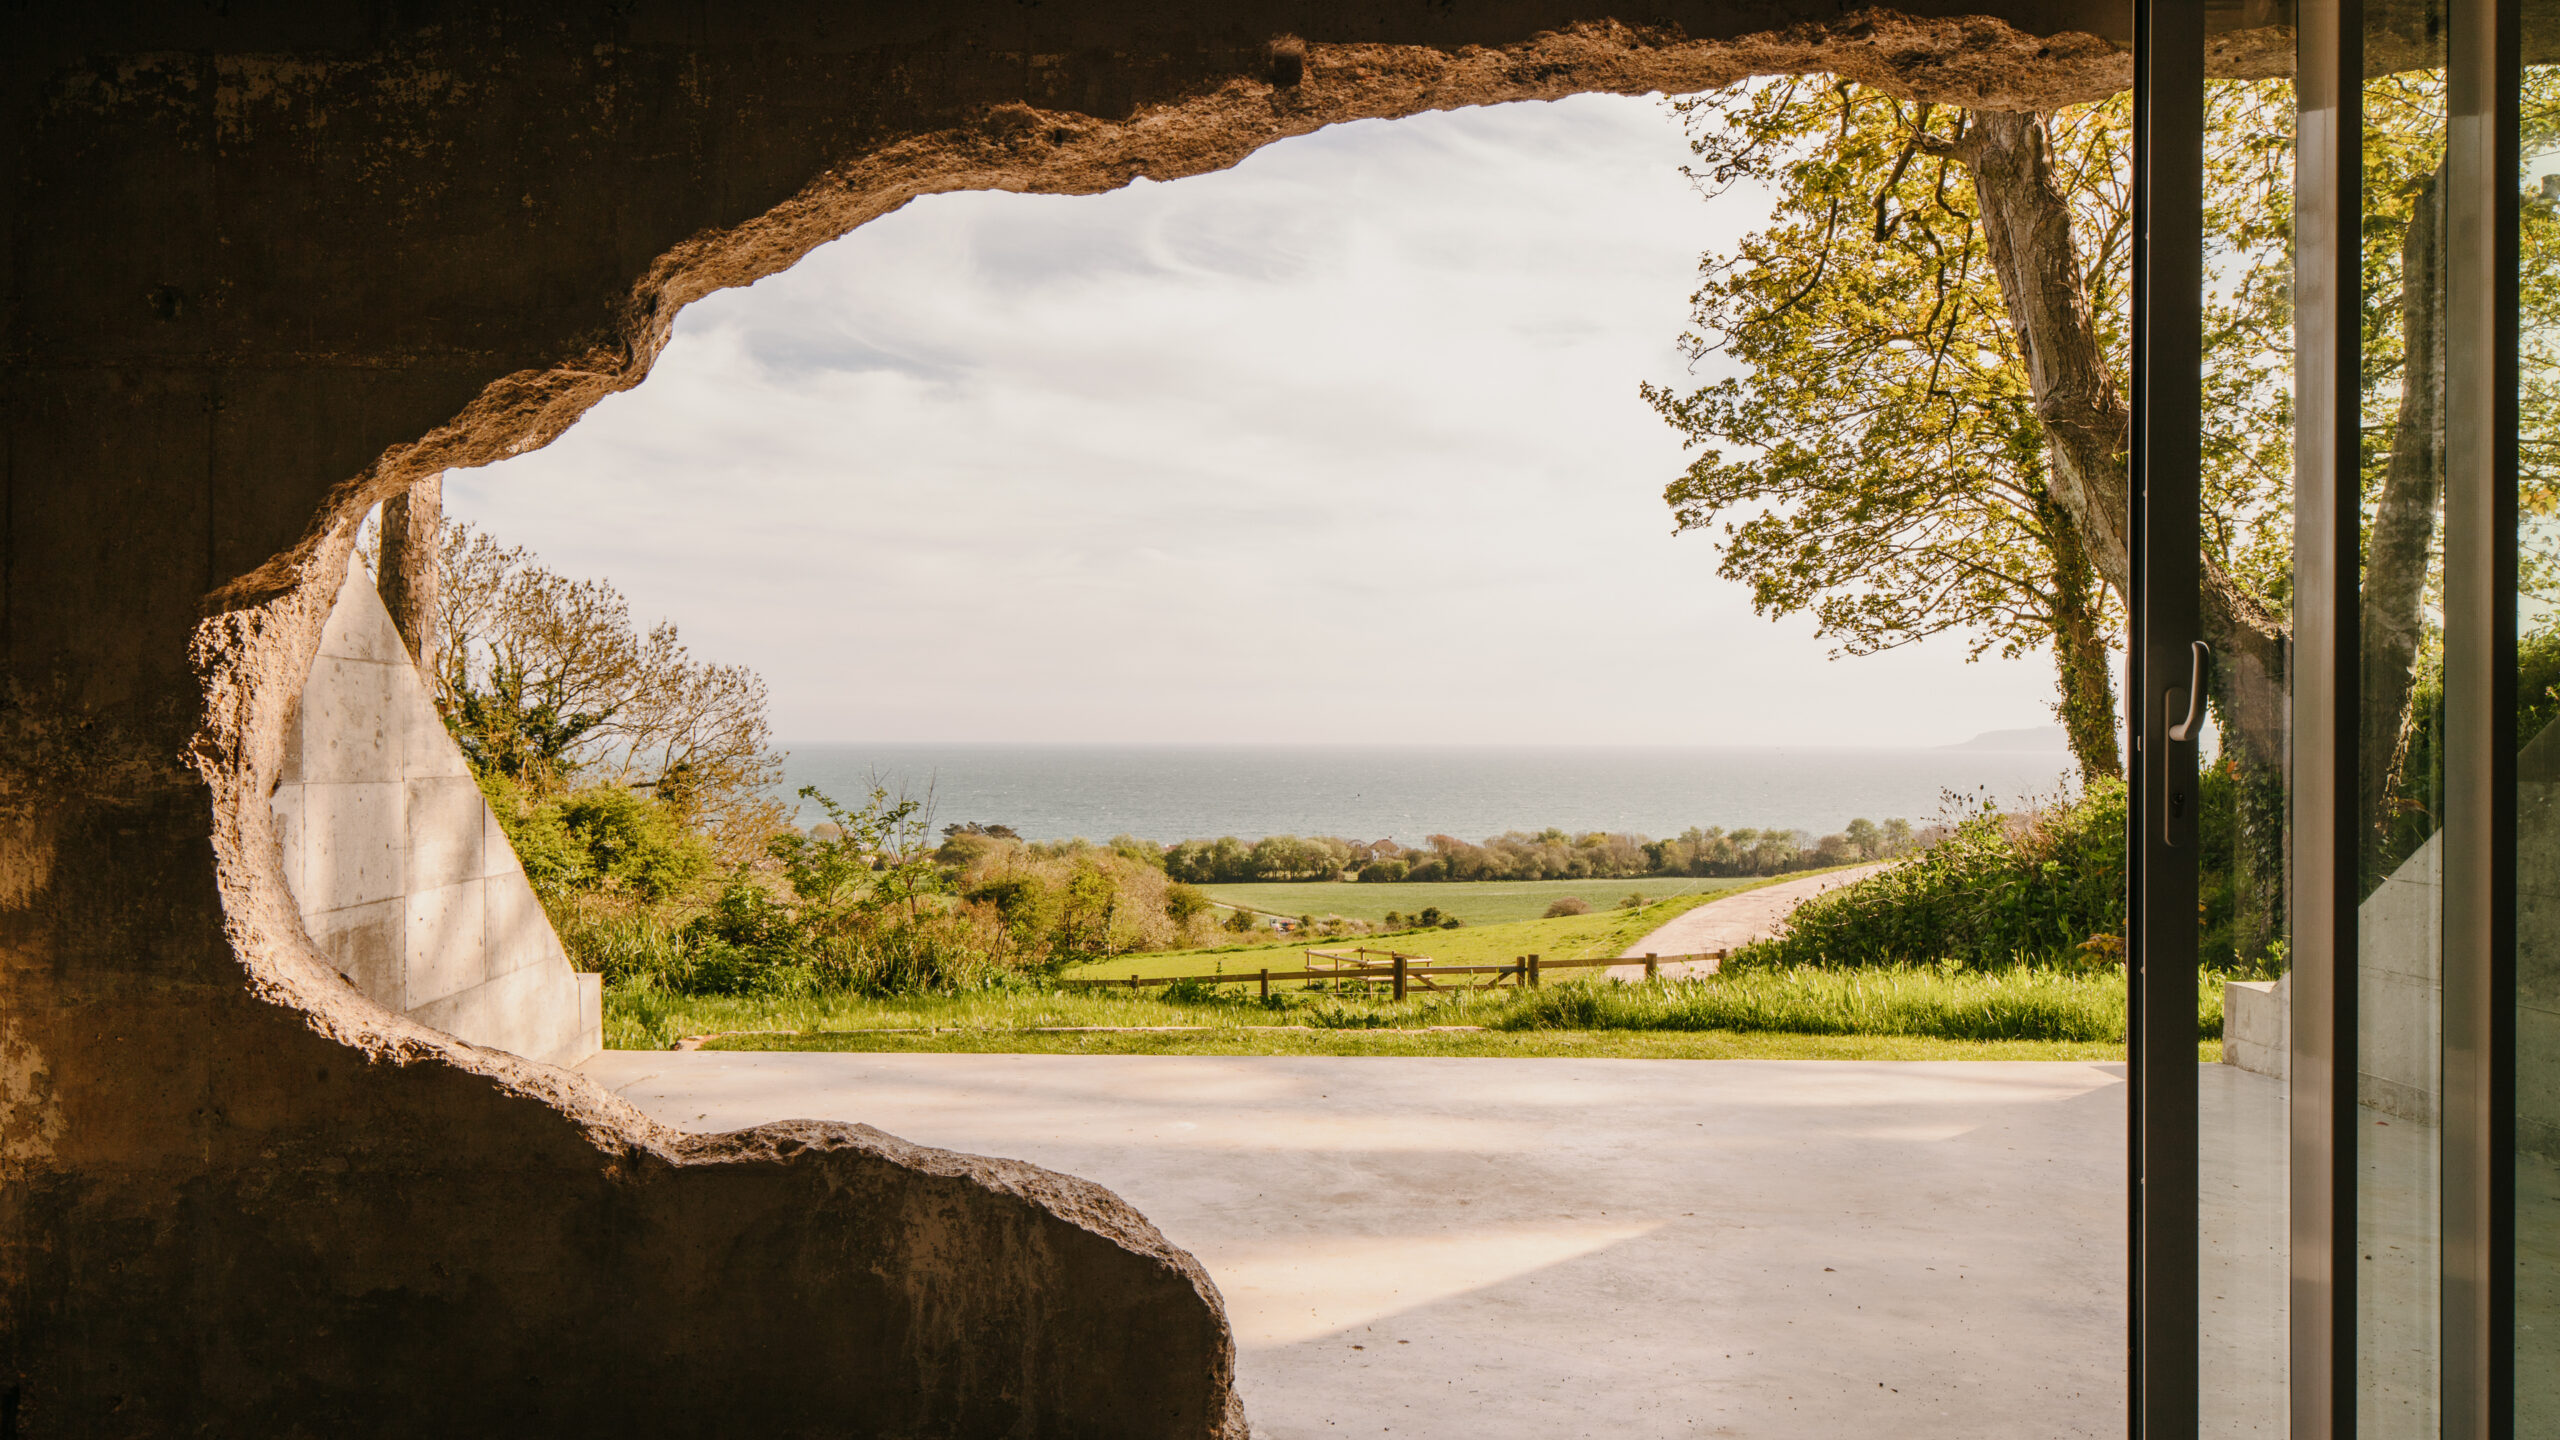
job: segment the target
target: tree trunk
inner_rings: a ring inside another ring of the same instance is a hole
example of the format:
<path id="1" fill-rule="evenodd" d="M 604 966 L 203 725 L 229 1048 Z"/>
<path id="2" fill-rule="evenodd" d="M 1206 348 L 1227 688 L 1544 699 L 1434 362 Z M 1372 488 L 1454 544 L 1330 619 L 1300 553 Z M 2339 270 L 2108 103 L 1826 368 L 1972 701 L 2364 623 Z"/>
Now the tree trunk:
<path id="1" fill-rule="evenodd" d="M 433 690 L 438 643 L 436 631 L 438 571 L 441 548 L 441 473 L 418 480 L 407 493 L 383 504 L 376 588 L 418 668 Z"/>
<path id="2" fill-rule="evenodd" d="M 2402 243 L 2401 314 L 2404 351 L 2400 399 L 2389 458 L 2370 525 L 2360 607 L 2359 818 L 2367 838 L 2368 859 L 2375 859 L 2388 825 L 2386 808 L 2408 777 L 2401 775 L 2415 662 L 2425 634 L 2423 607 L 2440 503 L 2444 436 L 2443 379 L 2444 330 L 2441 220 L 2442 164 L 2417 194 Z"/>
<path id="3" fill-rule="evenodd" d="M 2092 564 L 2122 600 L 2131 594 L 2128 448 L 2131 412 L 2116 386 L 2093 319 L 2073 243 L 2070 205 L 2053 178 L 2043 122 L 2033 112 L 1970 112 L 1962 140 L 1932 147 L 1964 164 L 1973 181 L 1989 252 L 2026 369 L 2051 460 L 2048 489 L 2078 529 Z M 2286 757 L 2287 629 L 2209 557 L 2203 557 L 2199 593 L 2203 632 L 2217 659 L 2216 695 L 2227 740 L 2258 766 L 2281 767 Z"/>
<path id="4" fill-rule="evenodd" d="M 2117 729 L 2118 717 L 2098 579 L 2079 534 L 2058 503 L 2048 497 L 2039 509 L 2055 564 L 2053 578 L 2054 644 L 2059 696 L 2056 711 L 2078 762 L 2084 786 L 2102 777 L 2122 777 Z"/>

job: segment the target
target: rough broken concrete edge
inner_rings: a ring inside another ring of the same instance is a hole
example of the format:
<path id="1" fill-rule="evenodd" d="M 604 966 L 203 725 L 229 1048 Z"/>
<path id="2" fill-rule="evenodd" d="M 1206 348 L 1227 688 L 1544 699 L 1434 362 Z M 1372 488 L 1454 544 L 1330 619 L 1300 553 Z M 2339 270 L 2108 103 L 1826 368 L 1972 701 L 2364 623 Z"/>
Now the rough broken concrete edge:
<path id="1" fill-rule="evenodd" d="M 1234 1351 L 1222 1295 L 1195 1259 L 1107 1187 L 1024 1162 L 931 1149 L 862 1125 L 809 1120 L 782 1121 L 715 1136 L 665 1126 L 582 1074 L 502 1051 L 469 1044 L 384 1007 L 345 982 L 308 934 L 286 881 L 268 797 L 280 772 L 289 720 L 353 550 L 360 510 L 307 558 L 297 583 L 267 603 L 212 616 L 198 626 L 190 656 L 204 689 L 205 710 L 187 762 L 210 791 L 216 872 L 228 938 L 253 998 L 300 1013 L 313 1030 L 381 1064 L 443 1066 L 488 1080 L 500 1098 L 548 1106 L 595 1148 L 600 1168 L 674 1171 L 759 1162 L 786 1163 L 797 1153 L 851 1151 L 903 1170 L 962 1182 L 1018 1201 L 1170 1272 L 1189 1284 L 1220 1337 L 1211 1379 L 1229 1406 L 1216 1434 L 1241 1440 L 1247 1430 L 1233 1387 Z"/>
<path id="2" fill-rule="evenodd" d="M 753 220 L 696 234 L 664 254 L 634 283 L 615 331 L 592 334 L 548 367 L 522 369 L 494 380 L 448 424 L 384 452 L 367 471 L 343 483 L 295 547 L 208 596 L 208 611 L 260 604 L 298 583 L 313 554 L 345 522 L 431 473 L 490 464 L 546 446 L 605 396 L 636 386 L 649 373 L 685 304 L 783 271 L 814 249 L 926 195 L 976 190 L 1096 195 L 1144 178 L 1165 181 L 1228 169 L 1265 145 L 1345 122 L 1580 94 L 1696 94 L 1760 75 L 1830 73 L 1910 98 L 1989 109 L 2047 108 L 2116 94 L 2131 84 L 2131 52 L 2093 34 L 2066 32 L 2040 38 L 1991 17 L 1924 18 L 1875 7 L 1735 39 L 1692 40 L 1676 28 L 1641 28 L 1613 21 L 1585 22 L 1502 48 L 1335 44 L 1306 46 L 1301 78 L 1290 84 L 1243 73 L 1115 122 L 1016 103 L 988 106 L 973 125 L 912 135 L 844 158 L 818 173 L 799 194 Z M 2208 67 L 2217 77 L 2266 78 L 2291 73 L 2293 30 L 2268 27 L 2216 35 Z"/>

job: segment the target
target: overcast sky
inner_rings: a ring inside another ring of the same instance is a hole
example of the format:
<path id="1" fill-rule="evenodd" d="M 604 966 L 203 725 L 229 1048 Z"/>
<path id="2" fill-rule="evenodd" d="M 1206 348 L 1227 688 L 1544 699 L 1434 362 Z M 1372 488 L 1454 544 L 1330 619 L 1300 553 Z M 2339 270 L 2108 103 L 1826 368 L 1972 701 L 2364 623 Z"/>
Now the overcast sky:
<path id="1" fill-rule="evenodd" d="M 1806 620 L 1755 617 L 1744 588 L 1718 579 L 1715 536 L 1674 536 L 1660 492 L 1686 463 L 1676 438 L 1636 396 L 1639 380 L 1685 378 L 1676 349 L 1700 251 L 1727 246 L 1761 217 L 1755 195 L 1703 202 L 1679 173 L 1685 144 L 1661 101 L 1589 96 L 1337 127 L 1267 148 L 1228 172 L 1087 198 L 968 194 L 925 198 L 814 253 L 789 272 L 694 304 L 647 382 L 602 404 L 547 450 L 447 479 L 447 509 L 573 574 L 610 576 L 646 621 L 674 619 L 699 656 L 752 664 L 771 684 L 776 734 L 788 740 L 1174 741 L 1930 745 L 2050 721 L 2050 661 L 1968 663 L 1954 638 L 1876 658 L 1834 658 Z"/>

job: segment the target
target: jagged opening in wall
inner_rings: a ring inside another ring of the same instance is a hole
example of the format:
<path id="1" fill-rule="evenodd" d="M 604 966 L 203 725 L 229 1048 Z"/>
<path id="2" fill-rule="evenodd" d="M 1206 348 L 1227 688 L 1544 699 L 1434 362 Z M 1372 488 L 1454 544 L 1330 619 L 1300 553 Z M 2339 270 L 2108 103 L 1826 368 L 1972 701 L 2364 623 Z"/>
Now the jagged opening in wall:
<path id="1" fill-rule="evenodd" d="M 943 908 L 1013 949 L 1017 962 L 925 986 L 993 996 L 988 1012 L 1102 973 L 1148 976 L 1169 962 L 1238 973 L 1319 963 L 1306 955 L 1381 950 L 1428 962 L 1619 959 L 1657 922 L 1619 921 L 1740 875 L 1645 858 L 1677 825 L 1523 807 L 1572 803 L 1488 717 L 1561 722 L 1560 734 L 1653 743 L 1613 777 L 1629 795 L 1672 737 L 1780 708 L 1784 686 L 1731 700 L 1748 606 L 1724 621 L 1693 608 L 1714 551 L 1706 537 L 1672 541 L 1655 493 L 1685 465 L 1636 381 L 1702 384 L 1725 362 L 1675 342 L 1700 250 L 1727 248 L 1769 213 L 1749 189 L 1705 206 L 1677 171 L 1689 152 L 1661 102 L 1598 100 L 1335 129 L 1186 186 L 1228 193 L 1214 202 L 1144 182 L 1107 200 L 945 196 L 875 224 L 753 288 L 696 305 L 646 384 L 610 401 L 539 455 L 444 475 L 436 504 L 476 530 L 435 546 L 364 545 L 348 573 L 277 792 L 278 817 L 344 803 L 314 778 L 359 677 L 387 707 L 409 846 L 432 848 L 445 787 L 479 830 L 478 871 L 451 878 L 413 863 L 399 893 L 320 904 L 342 875 L 287 820 L 288 874 L 324 951 L 380 955 L 351 913 L 369 905 L 409 914 L 394 956 L 341 970 L 392 1008 L 466 971 L 459 993 L 497 1003 L 517 971 L 603 974 L 573 999 L 604 1007 L 595 1042 L 760 1044 L 752 1031 L 984 1029 L 984 1016 L 829 1009 L 826 961 L 772 942 L 859 822 L 801 805 L 801 780 L 858 809 L 878 747 L 842 753 L 798 739 L 829 722 L 784 721 L 779 745 L 741 731 L 737 799 L 795 806 L 790 846 L 770 851 L 743 806 L 709 838 L 692 879 L 658 875 L 647 814 L 666 766 L 603 728 L 668 614 L 702 654 L 746 658 L 798 715 L 833 715 L 835 733 L 1085 742 L 1244 736 L 1388 753 L 1374 775 L 1417 769 L 1416 742 L 1512 745 L 1487 767 L 1486 819 L 1433 824 L 1369 856 L 1318 855 L 1340 903 L 1279 899 L 1316 875 L 1228 889 L 1217 834 L 1257 829 L 1395 841 L 1395 819 L 1126 821 L 1145 840 L 1211 842 L 1172 862 L 957 791 L 951 757 L 916 746 L 886 779 L 941 812 L 864 839 L 865 889 L 921 852 L 941 872 L 894 901 Z M 1273 1282 L 1239 1237 L 1173 1231 L 1227 1281 L 1249 1352 L 1283 1367 L 1394 1345 L 1433 1307 L 1505 1344 L 1491 1317 L 1538 1285 L 1564 1323 L 1639 1271 L 1715 1284 L 1662 1171 L 1601 1205 L 1562 1170 L 1527 1192 L 1511 1186 L 1433 1218 L 1359 1214 L 1352 1238 L 1300 1247 L 1322 1281 Z M 1582 900 L 1589 931 L 1473 954 L 1495 917 L 1436 933 L 1381 873 L 1464 860 L 1429 832 L 1516 830 L 1521 855 L 1598 851 L 1665 873 L 1571 874 L 1536 901 Z M 1806 670 L 1798 683 L 1836 687 L 1752 739 L 1841 732 L 1884 749 L 1934 724 L 1910 677 L 1961 658 L 1942 647 Z M 2072 1323 L 2103 1331 L 2115 1278 L 2072 1259 L 2067 1236 L 2020 1252 L 2032 1266 L 1974 1265 L 1999 1284 L 2055 1283 L 2084 1296 Z M 1325 1008 L 1292 1019 L 1305 1034 L 1432 1031 L 1357 986 L 1287 974 Z M 914 1139 L 1019 1154 L 1087 1174 L 1103 1163 L 955 1112 L 889 1126 Z M 1939 780 L 1879 754 L 1832 758 L 1910 793 L 1847 800 L 1878 819 L 1932 820 Z M 1939 757 L 2003 799 L 2062 787 L 2063 755 Z M 2061 1198 L 2026 1174 L 2009 1200 L 2103 1229 L 2117 1192 L 2102 1158 Z M 1798 831 L 1810 866 L 1877 857 L 1824 850 L 1850 812 L 1824 821 L 1700 807 L 1725 831 Z M 1310 1102 L 1291 1125 L 1469 1127 L 1410 1094 L 1382 1111 Z M 2054 681 L 2043 653 L 1951 673 L 1977 694 L 1991 680 L 2037 720 Z M 542 692 L 528 645 L 598 670 L 612 706 Z M 1953 1153 L 1870 1157 L 1892 1185 L 1956 1185 Z M 566 937 L 509 934 L 499 908 L 548 889 Z M 2076 1118 L 2114 1083 L 2096 1072 L 2049 1113 L 2052 1143 L 2100 1133 Z M 431 614 L 422 681 L 390 683 L 404 657 L 394 611 Z M 1609 171 L 1635 129 L 1660 133 L 1641 161 L 1661 183 L 1634 195 Z M 467 884 L 483 892 L 477 921 L 417 920 L 427 893 Z M 2066 1325 L 2044 1337 L 2103 1394 L 2112 1367 Z M 1320 932 L 1257 958 L 1228 917 Z M 1525 1098 L 1523 1114 L 1590 1121 L 1590 1091 Z M 1119 1025 L 1200 1023 L 1149 988 Z M 642 819 L 558 803 L 590 791 L 637 793 Z M 1113 886 L 1091 935 L 1075 935 L 1078 884 Z M 1735 1202 L 1776 1214 L 1801 1203 L 1780 1177 Z M 1721 681 L 1668 670 L 1704 633 Z M 1735 1093 L 1721 1105 L 1761 1119 L 1802 1097 Z M 1124 1118 L 1132 1094 L 1067 1107 L 1098 1126 Z M 1247 1110 L 1192 1123 L 1249 1147 Z M 1313 739 L 1271 728 L 1289 713 L 1333 716 Z M 1317 1139 L 1313 1148 L 1358 1169 L 1370 1146 Z M 1862 1280 L 1853 1308 L 1926 1275 Z M 1775 634 L 1799 656 L 1822 649 L 1808 625 Z M 1625 1111 L 1625 1144 L 1668 1122 Z M 460 779 L 476 767 L 485 806 L 462 806 Z M 423 495 L 393 502 L 397 527 L 425 513 Z M 1889 716 L 1864 699 L 1880 686 L 1906 698 Z M 610 575 L 638 605 L 577 584 Z M 1799 1217 L 1811 1246 L 1840 1221 Z M 741 854 L 716 853 L 724 831 L 751 834 Z"/>

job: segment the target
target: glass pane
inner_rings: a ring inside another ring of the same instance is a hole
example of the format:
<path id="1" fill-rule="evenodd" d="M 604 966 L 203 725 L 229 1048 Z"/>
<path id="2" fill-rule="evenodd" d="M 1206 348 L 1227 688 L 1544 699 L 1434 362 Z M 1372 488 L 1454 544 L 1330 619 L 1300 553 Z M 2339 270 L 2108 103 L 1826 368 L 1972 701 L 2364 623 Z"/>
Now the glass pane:
<path id="1" fill-rule="evenodd" d="M 2215 655 L 2208 740 L 2200 757 L 2199 990 L 2207 1039 L 2215 1005 L 2223 1012 L 2219 1062 L 2202 1064 L 2198 1095 L 2200 1434 L 2279 1437 L 2288 1432 L 2287 1070 L 2289 991 L 2288 829 L 2291 732 L 2287 646 L 2293 521 L 2291 316 L 2294 95 L 2289 81 L 2217 81 L 2207 86 L 2202 474 L 2203 632 Z"/>
<path id="2" fill-rule="evenodd" d="M 2527 64 L 2520 98 L 2519 317 L 2518 555 L 2516 716 L 2517 770 L 2516 1215 L 2516 1434 L 2547 1435 L 2560 1428 L 2560 724 L 2560 560 L 2560 64 Z M 2560 17 L 2560 4 L 2537 0 L 2526 5 L 2526 34 L 2546 37 Z M 2560 58 L 2528 51 L 2527 60 Z"/>
<path id="3" fill-rule="evenodd" d="M 2444 318 L 2445 87 L 2442 8 L 2375 9 L 2383 24 L 2366 35 L 2367 56 L 2383 69 L 2363 90 L 2362 497 L 2364 558 L 2359 598 L 2358 803 L 2362 834 L 2357 1001 L 2358 1434 L 2407 1440 L 2438 1433 L 2441 1097 L 2442 542 Z"/>

